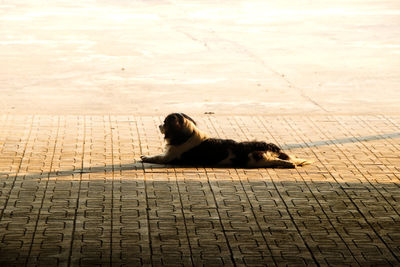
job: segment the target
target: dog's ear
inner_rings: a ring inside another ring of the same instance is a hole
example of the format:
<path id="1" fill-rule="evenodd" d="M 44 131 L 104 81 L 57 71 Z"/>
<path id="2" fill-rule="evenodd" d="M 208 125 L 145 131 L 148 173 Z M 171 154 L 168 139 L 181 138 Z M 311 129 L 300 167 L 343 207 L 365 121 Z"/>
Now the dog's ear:
<path id="1" fill-rule="evenodd" d="M 183 117 L 193 122 L 194 125 L 197 125 L 197 123 L 190 117 L 184 113 L 180 113 Z"/>
<path id="2" fill-rule="evenodd" d="M 178 113 L 172 113 L 167 116 L 164 122 L 166 124 L 170 127 L 176 128 L 180 128 L 182 126 L 184 119 L 183 115 L 182 115 Z"/>

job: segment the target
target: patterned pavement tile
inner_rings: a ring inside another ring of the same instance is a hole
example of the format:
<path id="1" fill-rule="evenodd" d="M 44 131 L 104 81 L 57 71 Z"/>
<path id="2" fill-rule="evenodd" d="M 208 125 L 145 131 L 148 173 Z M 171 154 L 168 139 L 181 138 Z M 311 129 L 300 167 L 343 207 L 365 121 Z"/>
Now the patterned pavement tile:
<path id="1" fill-rule="evenodd" d="M 338 116 L 326 115 L 304 116 L 201 116 L 197 118 L 201 127 L 213 136 L 243 140 L 265 140 L 277 143 L 289 152 L 314 161 L 314 165 L 295 169 L 248 169 L 198 168 L 144 164 L 139 161 L 140 155 L 159 153 L 163 148 L 163 138 L 156 128 L 163 118 L 152 116 L 23 116 L 1 115 L 0 121 L 0 266 L 91 266 L 101 264 L 107 266 L 352 266 L 370 265 L 400 266 L 400 116 Z"/>

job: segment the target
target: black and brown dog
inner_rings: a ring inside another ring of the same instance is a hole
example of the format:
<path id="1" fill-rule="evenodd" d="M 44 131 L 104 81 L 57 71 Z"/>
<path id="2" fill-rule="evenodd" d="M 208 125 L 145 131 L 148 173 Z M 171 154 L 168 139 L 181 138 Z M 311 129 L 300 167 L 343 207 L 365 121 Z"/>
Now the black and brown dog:
<path id="1" fill-rule="evenodd" d="M 185 114 L 181 113 L 172 113 L 166 117 L 163 124 L 158 127 L 164 136 L 166 141 L 166 149 L 164 154 L 152 156 L 141 156 L 142 161 L 147 163 L 170 164 L 178 164 L 198 166 L 225 166 L 245 168 L 262 168 L 266 167 L 277 168 L 293 168 L 297 166 L 302 166 L 310 164 L 310 161 L 296 158 L 285 153 L 276 145 L 271 143 L 253 141 L 251 142 L 238 142 L 228 139 L 222 139 L 210 138 L 203 132 L 198 129 L 194 120 Z"/>

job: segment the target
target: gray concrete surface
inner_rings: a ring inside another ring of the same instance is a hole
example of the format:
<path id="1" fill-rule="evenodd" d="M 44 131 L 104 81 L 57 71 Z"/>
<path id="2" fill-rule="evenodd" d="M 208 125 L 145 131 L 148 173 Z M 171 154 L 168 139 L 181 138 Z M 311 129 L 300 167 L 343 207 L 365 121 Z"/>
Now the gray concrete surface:
<path id="1" fill-rule="evenodd" d="M 280 114 L 331 113 L 352 114 L 399 113 L 400 86 L 400 4 L 397 0 L 295 1 L 284 0 L 274 1 L 135 1 L 121 0 L 81 1 L 1 0 L 0 6 L 0 104 L 2 112 L 16 114 L 147 114 L 154 115 L 179 110 L 191 113 L 214 112 L 220 114 Z"/>

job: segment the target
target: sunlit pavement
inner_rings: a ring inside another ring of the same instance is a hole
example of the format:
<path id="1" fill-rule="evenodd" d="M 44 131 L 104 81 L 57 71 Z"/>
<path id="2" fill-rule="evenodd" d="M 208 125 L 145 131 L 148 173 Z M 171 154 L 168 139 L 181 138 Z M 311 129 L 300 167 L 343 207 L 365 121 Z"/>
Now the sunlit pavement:
<path id="1" fill-rule="evenodd" d="M 0 0 L 0 104 L 4 112 L 31 114 L 116 114 L 157 115 L 171 111 L 184 110 L 194 113 L 214 112 L 221 114 L 313 114 L 317 113 L 368 114 L 399 112 L 400 85 L 400 7 L 398 0 L 348 1 L 293 1 L 289 0 L 269 1 L 256 0 L 246 1 L 151 1 L 117 0 L 83 1 Z"/>
<path id="2" fill-rule="evenodd" d="M 141 266 L 287 266 L 400 265 L 400 90 L 400 7 L 397 1 L 336 1 L 332 3 L 277 1 L 205 1 L 198 3 L 183 1 L 12 1 L 0 1 L 0 265 L 9 266 Z M 198 121 L 200 127 L 212 136 L 240 140 L 263 140 L 276 143 L 289 153 L 315 161 L 311 166 L 294 169 L 268 169 L 198 168 L 145 164 L 139 161 L 140 155 L 161 153 L 164 141 L 157 127 L 169 111 L 184 111 Z"/>
<path id="3" fill-rule="evenodd" d="M 162 118 L 151 116 L 1 116 L 1 122 L 1 223 L 1 260 L 2 264 L 92 265 L 100 263 L 118 265 L 245 265 L 251 266 L 292 264 L 301 265 L 338 265 L 347 264 L 398 265 L 400 254 L 400 192 L 399 188 L 400 170 L 400 116 L 202 116 L 197 118 L 201 127 L 214 136 L 244 140 L 268 140 L 277 143 L 291 153 L 315 161 L 313 165 L 292 170 L 276 169 L 238 169 L 186 168 L 138 163 L 139 155 L 160 153 L 162 146 L 162 137 L 156 130 Z"/>

